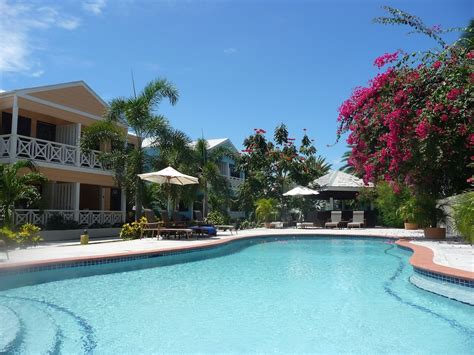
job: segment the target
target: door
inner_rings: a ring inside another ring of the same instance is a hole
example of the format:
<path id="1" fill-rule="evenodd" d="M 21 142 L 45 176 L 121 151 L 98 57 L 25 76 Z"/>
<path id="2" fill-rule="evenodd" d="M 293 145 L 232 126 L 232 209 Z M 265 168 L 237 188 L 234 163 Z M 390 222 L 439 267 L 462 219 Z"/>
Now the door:
<path id="1" fill-rule="evenodd" d="M 40 121 L 37 122 L 36 138 L 51 141 L 55 141 L 56 131 L 56 125 Z"/>
<path id="2" fill-rule="evenodd" d="M 121 190 L 117 188 L 111 188 L 111 192 L 110 209 L 113 211 L 120 211 L 121 209 Z"/>

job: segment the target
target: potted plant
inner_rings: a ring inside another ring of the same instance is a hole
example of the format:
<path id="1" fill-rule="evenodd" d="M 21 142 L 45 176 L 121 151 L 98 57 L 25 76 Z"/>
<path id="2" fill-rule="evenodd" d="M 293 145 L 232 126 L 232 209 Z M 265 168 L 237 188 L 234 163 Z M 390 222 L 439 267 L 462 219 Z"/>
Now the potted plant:
<path id="1" fill-rule="evenodd" d="M 266 228 L 270 228 L 271 222 L 275 217 L 277 213 L 277 200 L 270 198 L 261 198 L 256 203 L 256 216 L 259 221 L 263 221 Z"/>
<path id="2" fill-rule="evenodd" d="M 402 204 L 397 210 L 397 215 L 404 220 L 404 226 L 406 230 L 414 230 L 418 229 L 418 225 L 417 221 L 419 217 L 420 213 L 420 209 L 418 205 L 417 200 L 412 196 L 405 200 Z"/>
<path id="3" fill-rule="evenodd" d="M 446 218 L 446 214 L 442 207 L 444 206 L 438 204 L 436 199 L 434 196 L 426 195 L 422 195 L 418 197 L 418 201 L 420 208 L 420 215 L 419 219 L 420 223 L 424 228 L 424 234 L 425 238 L 434 239 L 445 239 L 446 235 L 446 228 L 442 227 L 439 227 L 439 223 L 445 222 Z"/>

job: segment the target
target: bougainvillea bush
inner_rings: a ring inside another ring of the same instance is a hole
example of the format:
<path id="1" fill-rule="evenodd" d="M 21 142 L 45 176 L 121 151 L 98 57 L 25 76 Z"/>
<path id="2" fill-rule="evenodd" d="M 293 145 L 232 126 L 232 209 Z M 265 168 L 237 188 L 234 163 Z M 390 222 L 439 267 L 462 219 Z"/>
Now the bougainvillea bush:
<path id="1" fill-rule="evenodd" d="M 338 138 L 348 131 L 347 143 L 353 147 L 349 163 L 367 181 L 376 182 L 382 180 L 388 181 L 396 192 L 406 185 L 417 192 L 440 196 L 454 194 L 467 188 L 472 172 L 469 165 L 474 156 L 473 150 L 474 146 L 473 107 L 472 103 L 474 76 L 472 72 L 473 67 L 474 51 L 457 43 L 449 46 L 439 39 L 442 49 L 420 54 L 409 54 L 399 51 L 382 55 L 373 63 L 382 71 L 370 81 L 368 86 L 356 88 L 350 97 L 339 108 L 339 120 Z M 419 31 L 438 39 L 439 26 L 428 28 L 417 18 L 397 10 L 391 9 L 396 14 Z"/>

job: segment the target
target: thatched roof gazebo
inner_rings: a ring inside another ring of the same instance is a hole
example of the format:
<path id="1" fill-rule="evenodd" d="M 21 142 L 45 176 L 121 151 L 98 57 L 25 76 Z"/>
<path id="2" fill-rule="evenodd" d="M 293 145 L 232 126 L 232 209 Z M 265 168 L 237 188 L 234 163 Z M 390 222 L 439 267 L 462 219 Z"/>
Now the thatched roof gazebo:
<path id="1" fill-rule="evenodd" d="M 331 170 L 329 173 L 313 181 L 312 185 L 319 191 L 318 199 L 331 200 L 329 199 L 346 200 L 355 199 L 360 190 L 367 187 L 373 187 L 373 184 L 365 185 L 363 180 L 353 175 L 341 171 Z"/>

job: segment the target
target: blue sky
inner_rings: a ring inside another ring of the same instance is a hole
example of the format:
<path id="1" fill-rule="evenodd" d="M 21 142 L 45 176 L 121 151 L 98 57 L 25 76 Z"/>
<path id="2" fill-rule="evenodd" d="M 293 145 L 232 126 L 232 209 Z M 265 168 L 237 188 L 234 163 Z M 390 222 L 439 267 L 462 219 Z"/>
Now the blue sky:
<path id="1" fill-rule="evenodd" d="M 0 89 L 5 90 L 79 80 L 84 80 L 104 99 L 131 95 L 130 70 L 133 68 L 137 89 L 156 77 L 165 77 L 178 87 L 181 97 L 176 106 L 162 105 L 161 110 L 173 125 L 194 138 L 200 137 L 203 131 L 205 138 L 229 137 L 238 148 L 253 128 L 263 128 L 270 132 L 282 121 L 287 124 L 293 137 L 301 138 L 303 128 L 307 128 L 320 154 L 336 165 L 345 149 L 345 141 L 329 148 L 335 141 L 337 109 L 354 87 L 365 84 L 377 72 L 372 63 L 378 55 L 400 49 L 408 51 L 427 49 L 435 45 L 433 41 L 418 35 L 408 35 L 408 28 L 382 26 L 371 23 L 374 17 L 384 15 L 381 6 L 390 5 L 420 16 L 429 25 L 440 24 L 443 28 L 465 26 L 474 13 L 473 2 L 460 0 L 432 1 L 214 1 L 91 0 L 83 1 L 0 1 Z M 453 34 L 446 38 L 453 41 L 459 35 Z"/>

